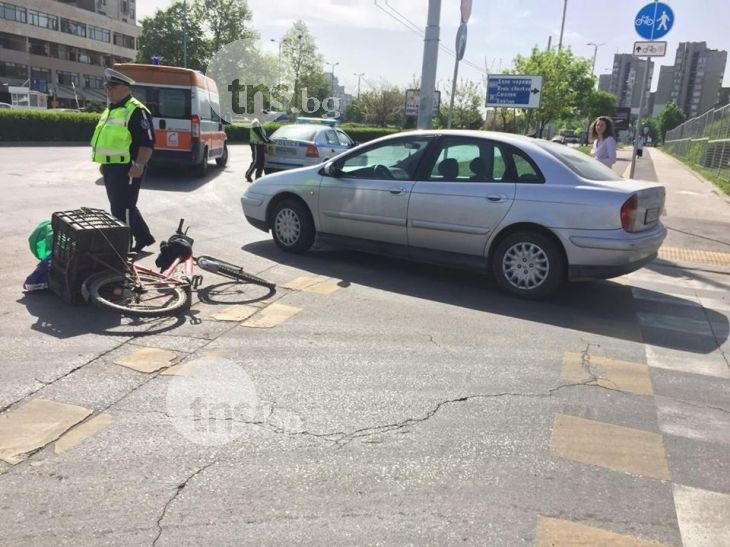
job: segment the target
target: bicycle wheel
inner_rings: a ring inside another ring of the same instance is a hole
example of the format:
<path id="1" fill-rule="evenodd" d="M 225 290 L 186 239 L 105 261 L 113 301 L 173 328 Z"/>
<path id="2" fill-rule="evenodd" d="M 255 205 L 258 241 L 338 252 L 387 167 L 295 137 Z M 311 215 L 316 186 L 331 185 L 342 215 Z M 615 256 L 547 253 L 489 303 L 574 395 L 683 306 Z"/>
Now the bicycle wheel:
<path id="1" fill-rule="evenodd" d="M 144 317 L 154 317 L 174 314 L 175 312 L 189 308 L 191 303 L 191 288 L 188 284 L 173 282 L 168 278 L 159 274 L 140 272 L 138 284 L 129 276 L 113 272 L 104 272 L 92 276 L 83 283 L 83 293 L 91 302 L 100 307 L 111 309 L 129 315 Z"/>
<path id="2" fill-rule="evenodd" d="M 221 260 L 210 256 L 201 256 L 196 258 L 196 263 L 203 269 L 237 281 L 256 284 L 271 289 L 275 289 L 276 285 L 250 273 L 245 272 L 242 267 Z"/>

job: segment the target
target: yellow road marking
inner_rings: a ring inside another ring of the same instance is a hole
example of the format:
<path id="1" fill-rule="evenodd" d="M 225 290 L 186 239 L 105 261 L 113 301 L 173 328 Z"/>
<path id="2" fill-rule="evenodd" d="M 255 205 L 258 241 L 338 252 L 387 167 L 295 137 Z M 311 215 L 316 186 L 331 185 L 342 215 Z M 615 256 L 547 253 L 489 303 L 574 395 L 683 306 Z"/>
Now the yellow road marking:
<path id="1" fill-rule="evenodd" d="M 691 262 L 713 264 L 724 266 L 730 266 L 730 253 L 711 251 L 699 249 L 678 248 L 666 247 L 660 247 L 658 254 L 658 258 L 672 262 Z"/>
<path id="2" fill-rule="evenodd" d="M 23 460 L 23 455 L 40 448 L 57 439 L 66 431 L 89 416 L 93 411 L 82 407 L 43 399 L 34 399 L 13 410 L 0 415 L 0 458 L 6 462 L 14 465 Z"/>
<path id="3" fill-rule="evenodd" d="M 95 434 L 113 422 L 115 418 L 108 414 L 101 414 L 97 416 L 69 431 L 56 441 L 54 448 L 55 454 L 60 454 L 77 445 L 87 438 Z"/>
<path id="4" fill-rule="evenodd" d="M 611 424 L 558 414 L 554 420 L 551 441 L 551 451 L 560 457 L 629 474 L 664 480 L 671 480 L 671 475 L 669 470 L 661 435 Z"/>
<path id="5" fill-rule="evenodd" d="M 606 358 L 593 355 L 585 356 L 579 353 L 567 353 L 564 357 L 561 378 L 580 383 L 591 382 L 597 385 L 611 389 L 633 393 L 640 395 L 654 395 L 648 365 Z"/>
<path id="6" fill-rule="evenodd" d="M 605 530 L 570 521 L 540 516 L 538 522 L 536 547 L 552 547 L 556 546 L 567 547 L 605 546 L 620 547 L 663 547 L 662 543 L 645 540 L 631 536 L 618 534 Z"/>
<path id="7" fill-rule="evenodd" d="M 113 363 L 144 373 L 152 373 L 164 368 L 172 366 L 177 360 L 177 355 L 172 351 L 156 348 L 142 348 L 134 352 L 116 359 Z"/>
<path id="8" fill-rule="evenodd" d="M 212 314 L 213 318 L 220 321 L 231 321 L 238 322 L 246 319 L 258 311 L 259 311 L 259 308 L 247 305 L 234 305 L 218 313 Z"/>
<path id="9" fill-rule="evenodd" d="M 282 304 L 273 303 L 262 310 L 256 315 L 243 322 L 242 325 L 246 327 L 257 328 L 270 328 L 276 326 L 299 313 L 302 309 Z"/>

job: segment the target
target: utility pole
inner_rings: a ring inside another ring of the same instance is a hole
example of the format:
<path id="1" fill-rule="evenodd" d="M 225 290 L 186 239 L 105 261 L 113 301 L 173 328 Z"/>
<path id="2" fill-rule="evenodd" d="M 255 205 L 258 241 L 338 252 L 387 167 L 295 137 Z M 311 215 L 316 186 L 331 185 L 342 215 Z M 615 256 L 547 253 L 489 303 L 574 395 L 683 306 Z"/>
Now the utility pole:
<path id="1" fill-rule="evenodd" d="M 339 65 L 339 62 L 335 62 L 333 63 L 328 63 L 331 67 L 331 91 L 330 95 L 333 96 L 334 94 L 334 70 L 335 66 Z"/>
<path id="2" fill-rule="evenodd" d="M 605 45 L 605 43 L 598 43 L 590 42 L 586 44 L 586 45 L 594 47 L 594 51 L 592 63 L 592 75 L 594 74 L 595 70 L 596 59 L 597 55 L 597 51 L 600 46 Z"/>
<path id="3" fill-rule="evenodd" d="M 429 0 L 427 24 L 425 31 L 423 60 L 422 65 L 419 106 L 417 128 L 422 129 L 428 129 L 432 128 L 433 101 L 435 89 L 438 56 L 439 38 L 439 25 L 441 5 L 441 0 Z"/>
<path id="4" fill-rule="evenodd" d="M 360 97 L 360 82 L 362 75 L 363 77 L 365 73 L 353 73 L 353 75 L 357 76 L 358 80 L 357 81 L 357 99 L 361 98 Z"/>
<path id="5" fill-rule="evenodd" d="M 564 5 L 562 19 L 560 35 L 559 43 L 558 47 L 558 51 L 561 51 L 562 49 L 564 30 L 566 14 L 567 10 L 567 4 L 568 0 L 564 0 Z"/>
<path id="6" fill-rule="evenodd" d="M 187 5 L 186 0 L 183 0 L 183 19 L 184 23 L 183 42 L 183 67 L 187 68 L 187 42 L 188 28 Z"/>

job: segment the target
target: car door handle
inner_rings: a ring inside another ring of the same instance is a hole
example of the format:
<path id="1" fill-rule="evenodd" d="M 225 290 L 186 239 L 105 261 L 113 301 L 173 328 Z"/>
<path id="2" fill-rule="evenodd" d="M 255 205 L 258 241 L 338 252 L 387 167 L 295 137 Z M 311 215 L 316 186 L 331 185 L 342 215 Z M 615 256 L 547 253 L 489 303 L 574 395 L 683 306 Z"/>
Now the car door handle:
<path id="1" fill-rule="evenodd" d="M 402 194 L 406 192 L 406 189 L 402 187 L 397 187 L 399 188 L 392 188 L 389 190 L 391 194 L 393 194 L 397 195 Z"/>
<path id="2" fill-rule="evenodd" d="M 490 194 L 486 196 L 486 199 L 491 202 L 499 203 L 507 201 L 507 196 L 503 194 Z"/>

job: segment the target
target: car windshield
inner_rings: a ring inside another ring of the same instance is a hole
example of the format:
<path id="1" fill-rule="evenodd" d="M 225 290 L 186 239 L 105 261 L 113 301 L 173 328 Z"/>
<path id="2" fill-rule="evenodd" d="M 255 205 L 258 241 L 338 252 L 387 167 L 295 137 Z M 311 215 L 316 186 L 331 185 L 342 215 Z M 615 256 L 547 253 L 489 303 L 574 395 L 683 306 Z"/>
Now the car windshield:
<path id="1" fill-rule="evenodd" d="M 281 127 L 274 132 L 271 137 L 273 139 L 282 139 L 299 140 L 311 142 L 315 141 L 315 134 L 319 128 L 314 127 L 303 124 L 297 125 L 286 125 Z"/>
<path id="2" fill-rule="evenodd" d="M 542 142 L 537 139 L 533 142 L 555 157 L 572 171 L 584 179 L 603 181 L 618 180 L 624 180 L 621 176 L 611 169 L 600 162 L 585 154 L 574 149 L 553 143 Z"/>

